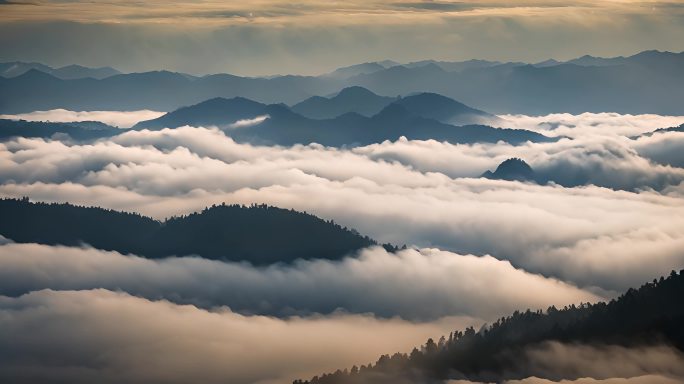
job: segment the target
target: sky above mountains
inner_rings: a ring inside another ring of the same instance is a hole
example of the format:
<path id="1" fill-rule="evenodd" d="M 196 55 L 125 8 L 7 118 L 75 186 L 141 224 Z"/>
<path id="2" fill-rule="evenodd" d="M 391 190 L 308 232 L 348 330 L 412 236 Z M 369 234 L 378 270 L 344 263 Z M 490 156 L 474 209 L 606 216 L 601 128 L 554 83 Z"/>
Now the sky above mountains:
<path id="1" fill-rule="evenodd" d="M 405 62 L 424 59 L 457 60 L 480 58 L 492 60 L 536 62 L 551 58 L 564 60 L 588 54 L 599 56 L 629 55 L 647 49 L 684 51 L 684 5 L 676 1 L 638 1 L 624 0 L 602 1 L 460 1 L 330 1 L 312 0 L 293 3 L 273 0 L 243 1 L 123 1 L 91 2 L 75 0 L 0 0 L 0 60 L 40 61 L 55 66 L 77 63 L 90 66 L 113 66 L 124 71 L 141 71 L 161 68 L 198 74 L 224 72 L 246 75 L 286 73 L 320 74 L 345 64 L 387 59 Z"/>

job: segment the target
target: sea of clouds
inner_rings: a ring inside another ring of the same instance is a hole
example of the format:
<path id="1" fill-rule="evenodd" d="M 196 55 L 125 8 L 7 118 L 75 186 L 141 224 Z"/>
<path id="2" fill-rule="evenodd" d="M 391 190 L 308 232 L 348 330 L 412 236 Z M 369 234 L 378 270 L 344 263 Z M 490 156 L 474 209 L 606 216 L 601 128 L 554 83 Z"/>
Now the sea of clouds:
<path id="1" fill-rule="evenodd" d="M 684 198 L 684 132 L 647 133 L 684 123 L 684 117 L 605 114 L 557 114 L 545 116 L 502 116 L 506 126 L 529 129 L 560 138 L 552 143 L 454 145 L 435 141 L 410 141 L 403 139 L 354 148 L 328 148 L 316 144 L 287 147 L 267 147 L 236 143 L 214 126 L 128 132 L 92 143 L 20 138 L 0 142 L 0 197 L 29 197 L 34 201 L 67 202 L 137 212 L 159 218 L 192 212 L 217 203 L 263 203 L 306 211 L 355 229 L 380 241 L 410 247 L 393 255 L 380 248 L 370 248 L 338 261 L 313 260 L 259 268 L 245 263 L 225 263 L 189 257 L 152 260 L 84 247 L 60 247 L 0 241 L 0 375 L 25 383 L 52 376 L 73 382 L 103 377 L 99 382 L 188 382 L 201 373 L 204 382 L 281 382 L 376 360 L 378 354 L 409 350 L 415 345 L 468 325 L 480 326 L 517 309 L 536 309 L 609 299 L 627 289 L 684 267 Z M 483 179 L 478 176 L 510 157 L 522 157 L 548 184 Z M 668 379 L 680 373 L 657 366 L 623 375 L 601 375 L 578 363 L 577 371 L 600 382 L 614 376 L 636 383 L 639 377 Z M 531 352 L 538 374 L 552 377 L 542 356 L 583 356 L 590 352 L 569 346 L 545 345 L 546 354 Z M 121 127 L 148 116 L 116 115 Z M 650 355 L 662 350 L 634 351 Z M 244 130 L 259 120 L 240 125 Z M 546 382 L 530 378 L 523 383 Z M 79 112 L 88 121 L 94 116 Z"/>

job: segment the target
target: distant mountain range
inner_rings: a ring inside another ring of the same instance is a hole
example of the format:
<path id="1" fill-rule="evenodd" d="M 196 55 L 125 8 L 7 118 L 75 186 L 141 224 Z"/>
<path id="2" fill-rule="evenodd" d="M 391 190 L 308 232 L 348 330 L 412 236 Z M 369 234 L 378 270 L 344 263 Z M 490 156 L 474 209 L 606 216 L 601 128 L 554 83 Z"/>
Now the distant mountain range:
<path id="1" fill-rule="evenodd" d="M 36 243 L 54 245 L 78 246 L 87 244 L 99 249 L 109 250 L 151 258 L 194 255 L 205 258 L 226 261 L 247 261 L 256 265 L 261 265 L 305 259 L 339 259 L 360 249 L 378 244 L 373 240 L 360 234 L 356 231 L 305 213 L 263 205 L 242 206 L 238 205 L 221 205 L 209 207 L 198 213 L 168 219 L 162 222 L 140 215 L 92 207 L 83 207 L 66 204 L 33 203 L 25 199 L 0 199 L 0 235 L 19 243 Z M 385 245 L 386 250 L 393 251 L 397 249 L 389 245 Z"/>
<path id="2" fill-rule="evenodd" d="M 363 74 L 369 74 L 395 66 L 400 65 L 399 63 L 391 61 L 386 61 L 382 62 L 370 62 L 358 64 L 353 65 L 339 68 L 332 72 L 322 75 L 325 77 L 335 78 L 340 79 L 344 79 L 355 76 Z"/>
<path id="3" fill-rule="evenodd" d="M 646 51 L 629 57 L 601 58 L 586 56 L 565 62 L 550 60 L 536 64 L 491 62 L 474 60 L 462 62 L 423 61 L 401 65 L 391 62 L 368 63 L 347 67 L 319 76 L 278 76 L 267 78 L 254 78 L 220 74 L 199 77 L 164 71 L 113 75 L 106 77 L 91 75 L 86 78 L 59 78 L 59 74 L 37 65 L 26 71 L 9 71 L 20 75 L 9 78 L 0 77 L 0 113 L 21 113 L 59 108 L 74 110 L 119 110 L 148 109 L 168 111 L 216 97 L 244 97 L 267 104 L 278 103 L 296 105 L 313 96 L 327 96 L 351 86 L 363 87 L 377 94 L 393 97 L 421 92 L 437 93 L 497 114 L 507 113 L 544 114 L 555 112 L 602 112 L 680 114 L 684 113 L 680 100 L 684 99 L 684 53 Z M 313 117 L 318 112 L 311 112 L 310 105 L 318 105 L 310 100 L 308 104 L 299 105 L 300 113 Z M 327 118 L 337 111 L 322 100 L 318 104 L 330 109 L 314 117 Z M 370 107 L 357 113 L 372 114 L 375 109 Z"/>
<path id="4" fill-rule="evenodd" d="M 216 98 L 168 113 L 156 119 L 140 122 L 132 129 L 150 129 L 173 128 L 187 125 L 196 126 L 219 126 L 229 136 L 239 142 L 286 145 L 316 143 L 328 146 L 345 146 L 364 145 L 390 140 L 396 140 L 403 136 L 408 139 L 425 140 L 431 139 L 456 143 L 493 142 L 501 141 L 517 144 L 529 141 L 536 142 L 553 141 L 548 137 L 528 130 L 495 128 L 484 125 L 470 125 L 456 126 L 452 124 L 482 121 L 495 117 L 440 95 L 425 93 L 389 100 L 364 89 L 357 87 L 343 90 L 335 97 L 306 102 L 304 106 L 289 108 L 282 104 L 267 105 L 243 98 L 224 99 Z M 303 109 L 311 103 L 326 103 L 330 115 L 342 114 L 332 118 L 312 119 L 296 113 L 291 109 Z M 368 100 L 367 104 L 390 102 L 370 118 L 355 112 L 364 105 L 358 100 Z"/>
<path id="5" fill-rule="evenodd" d="M 330 97 L 314 96 L 294 105 L 291 109 L 295 112 L 312 119 L 330 119 L 351 112 L 357 113 L 361 115 L 369 117 L 378 113 L 385 107 L 399 98 L 380 96 L 362 87 L 354 86 L 342 90 L 334 96 Z"/>
<path id="6" fill-rule="evenodd" d="M 43 64 L 31 62 L 32 63 L 20 62 L 5 62 L 0 64 L 0 76 L 6 78 L 17 77 L 31 70 L 37 70 L 51 75 L 64 80 L 86 78 L 102 79 L 108 77 L 122 73 L 115 69 L 108 67 L 91 68 L 78 65 L 70 65 L 58 68 L 53 68 Z"/>
<path id="7" fill-rule="evenodd" d="M 187 107 L 183 107 L 154 119 L 137 123 L 132 130 L 174 128 L 185 126 L 216 126 L 238 142 L 262 145 L 286 145 L 318 143 L 323 145 L 336 147 L 365 145 L 389 140 L 394 141 L 402 137 L 412 140 L 434 140 L 455 143 L 496 142 L 503 141 L 514 145 L 528 142 L 547 142 L 556 140 L 530 130 L 495 128 L 482 124 L 471 124 L 501 121 L 498 117 L 470 107 L 449 98 L 431 93 L 421 93 L 401 98 L 390 98 L 377 95 L 364 88 L 348 88 L 329 98 L 317 97 L 306 101 L 291 108 L 283 104 L 265 104 L 241 97 L 229 99 L 215 98 Z M 81 122 L 61 123 L 0 120 L 0 140 L 15 137 L 69 138 L 80 141 L 84 141 L 113 136 L 128 131 L 97 122 Z M 318 115 L 312 112 L 317 110 L 313 104 L 326 105 Z M 315 118 L 295 112 L 302 111 L 308 115 L 314 114 Z"/>
<path id="8" fill-rule="evenodd" d="M 556 381 L 577 379 L 578 372 L 572 369 L 547 370 L 543 363 L 538 366 L 526 352 L 533 350 L 542 352 L 554 343 L 563 343 L 567 345 L 584 346 L 581 353 L 587 353 L 590 347 L 607 350 L 617 346 L 622 352 L 629 348 L 640 348 L 666 345 L 681 353 L 684 349 L 684 307 L 680 304 L 684 293 L 684 269 L 678 273 L 674 271 L 666 278 L 662 277 L 637 289 L 630 289 L 617 299 L 606 303 L 572 305 L 559 310 L 554 307 L 541 311 L 517 311 L 478 331 L 471 327 L 453 332 L 437 341 L 430 339 L 422 346 L 409 353 L 398 353 L 381 356 L 376 363 L 316 376 L 309 381 L 295 380 L 292 384 L 373 384 L 444 383 L 451 379 L 481 382 L 499 382 L 536 376 Z M 576 357 L 565 354 L 561 358 L 569 361 Z"/>

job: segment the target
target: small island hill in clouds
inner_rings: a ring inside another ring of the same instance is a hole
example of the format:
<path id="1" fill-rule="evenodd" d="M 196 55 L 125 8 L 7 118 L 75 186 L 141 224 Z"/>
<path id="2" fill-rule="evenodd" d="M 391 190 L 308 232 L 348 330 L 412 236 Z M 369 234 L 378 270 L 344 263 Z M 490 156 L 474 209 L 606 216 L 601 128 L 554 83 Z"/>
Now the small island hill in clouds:
<path id="1" fill-rule="evenodd" d="M 476 384 L 672 384 L 684 382 L 683 286 L 684 265 L 684 8 L 674 2 L 506 1 L 353 1 L 167 2 L 12 0 L 0 5 L 0 384 L 100 383 L 373 384 L 395 383 Z"/>

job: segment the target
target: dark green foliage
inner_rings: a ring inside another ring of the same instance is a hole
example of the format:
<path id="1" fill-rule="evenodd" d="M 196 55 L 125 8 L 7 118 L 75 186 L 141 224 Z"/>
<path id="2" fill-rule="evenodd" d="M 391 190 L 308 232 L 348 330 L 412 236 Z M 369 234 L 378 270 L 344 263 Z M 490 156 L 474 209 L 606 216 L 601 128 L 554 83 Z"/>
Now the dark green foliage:
<path id="1" fill-rule="evenodd" d="M 16 242 L 23 243 L 32 242 L 44 244 L 76 246 L 86 243 L 105 250 L 118 250 L 127 253 L 140 248 L 143 234 L 154 232 L 160 228 L 161 224 L 153 219 L 136 214 L 96 208 L 79 207 L 68 204 L 31 203 L 25 198 L 20 200 L 10 199 L 0 199 L 0 234 Z"/>
<path id="2" fill-rule="evenodd" d="M 74 245 L 88 244 L 96 248 L 134 254 L 150 258 L 173 256 L 196 255 L 207 258 L 228 261 L 246 261 L 259 265 L 292 261 L 296 259 L 339 259 L 362 248 L 377 244 L 373 239 L 359 235 L 356 231 L 305 213 L 263 205 L 217 205 L 186 216 L 174 217 L 162 222 L 136 214 L 91 207 L 81 207 L 68 204 L 31 203 L 27 200 L 3 199 L 0 203 L 0 234 L 16 242 L 24 243 L 31 242 L 53 245 Z M 396 251 L 395 246 L 383 245 L 388 251 Z"/>
<path id="3" fill-rule="evenodd" d="M 620 345 L 630 347 L 665 344 L 684 350 L 684 306 L 681 301 L 684 296 L 684 270 L 678 274 L 673 270 L 669 277 L 648 283 L 637 289 L 631 289 L 615 300 L 605 303 L 572 305 L 559 310 L 552 306 L 546 310 L 518 312 L 498 320 L 493 324 L 479 332 L 470 327 L 463 331 L 456 331 L 436 343 L 431 339 L 420 349 L 415 349 L 409 354 L 383 355 L 375 364 L 348 372 L 342 371 L 315 377 L 308 381 L 296 380 L 297 384 L 395 383 L 400 382 L 439 382 L 451 378 L 464 378 L 472 380 L 497 381 L 527 377 L 522 369 L 525 348 L 547 341 L 555 341 L 596 345 Z"/>

